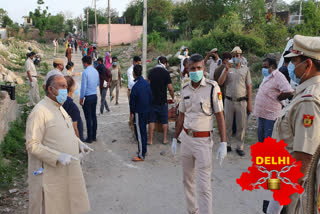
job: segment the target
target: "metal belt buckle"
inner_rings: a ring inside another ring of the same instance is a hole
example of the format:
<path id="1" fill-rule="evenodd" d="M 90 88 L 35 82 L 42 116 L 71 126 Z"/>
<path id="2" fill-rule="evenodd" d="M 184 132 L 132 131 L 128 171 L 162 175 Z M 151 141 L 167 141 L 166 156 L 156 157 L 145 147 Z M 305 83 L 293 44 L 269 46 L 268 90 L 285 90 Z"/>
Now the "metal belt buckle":
<path id="1" fill-rule="evenodd" d="M 188 130 L 188 134 L 190 137 L 194 137 L 194 134 L 192 130 Z"/>

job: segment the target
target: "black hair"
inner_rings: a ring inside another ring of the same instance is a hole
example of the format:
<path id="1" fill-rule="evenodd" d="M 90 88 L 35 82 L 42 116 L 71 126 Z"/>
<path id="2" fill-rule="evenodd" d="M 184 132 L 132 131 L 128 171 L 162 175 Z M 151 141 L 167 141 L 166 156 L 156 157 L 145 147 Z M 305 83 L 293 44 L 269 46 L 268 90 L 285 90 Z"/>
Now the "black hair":
<path id="1" fill-rule="evenodd" d="M 66 66 L 66 67 L 67 70 L 72 69 L 70 68 L 74 66 L 74 63 L 72 62 L 68 62 Z"/>
<path id="2" fill-rule="evenodd" d="M 134 66 L 133 71 L 135 75 L 135 76 L 140 77 L 142 74 L 142 66 L 138 64 Z"/>
<path id="3" fill-rule="evenodd" d="M 54 62 L 53 63 L 53 67 L 55 68 L 60 64 L 58 64 Z"/>
<path id="4" fill-rule="evenodd" d="M 139 56 L 134 56 L 133 59 L 134 62 L 138 62 L 142 60 L 141 59 Z"/>
<path id="5" fill-rule="evenodd" d="M 102 63 L 103 63 L 103 59 L 104 58 L 100 57 L 96 60 L 98 61 Z"/>
<path id="6" fill-rule="evenodd" d="M 163 64 L 167 64 L 167 58 L 163 56 L 161 56 L 158 58 L 158 62 L 162 63 Z"/>
<path id="7" fill-rule="evenodd" d="M 305 56 L 300 55 L 299 57 L 300 57 L 301 62 L 306 61 L 304 60 L 310 59 L 313 63 L 317 70 L 320 72 L 320 60 L 318 60 Z"/>
<path id="8" fill-rule="evenodd" d="M 283 55 L 284 59 L 285 64 L 286 63 L 289 63 L 291 60 L 291 58 L 286 58 L 285 56 L 289 54 L 290 53 L 292 52 L 288 51 L 285 51 Z"/>
<path id="9" fill-rule="evenodd" d="M 94 49 L 96 49 L 95 45 L 93 48 Z"/>
<path id="10" fill-rule="evenodd" d="M 90 65 L 92 64 L 92 60 L 91 56 L 85 56 L 82 58 L 82 62 L 84 63 L 88 63 L 86 64 Z"/>
<path id="11" fill-rule="evenodd" d="M 264 62 L 268 62 L 270 67 L 278 68 L 277 67 L 276 59 L 272 58 L 266 58 L 262 61 Z"/>
<path id="12" fill-rule="evenodd" d="M 67 91 L 70 92 L 72 87 L 73 87 L 75 83 L 74 79 L 70 76 L 64 76 L 65 80 L 66 78 L 67 84 Z"/>
<path id="13" fill-rule="evenodd" d="M 190 56 L 188 61 L 189 63 L 190 64 L 198 62 L 202 62 L 204 59 L 202 55 L 195 53 L 197 54 L 194 54 Z"/>
<path id="14" fill-rule="evenodd" d="M 36 53 L 35 52 L 31 52 L 27 54 L 27 57 L 30 57 L 36 55 Z"/>
<path id="15" fill-rule="evenodd" d="M 222 54 L 222 59 L 221 57 L 222 61 L 226 59 L 232 59 L 232 57 L 231 53 L 227 52 L 226 52 Z"/>
<path id="16" fill-rule="evenodd" d="M 118 58 L 114 56 L 113 58 L 112 56 L 112 62 L 114 60 L 118 60 Z"/>
<path id="17" fill-rule="evenodd" d="M 46 94 L 47 96 L 48 94 L 48 90 L 49 86 L 52 86 L 55 82 L 55 78 L 59 75 L 53 75 L 51 76 L 50 76 L 46 82 L 45 90 Z"/>
<path id="18" fill-rule="evenodd" d="M 189 48 L 187 47 L 183 49 L 185 50 L 184 51 L 188 50 L 189 52 Z"/>

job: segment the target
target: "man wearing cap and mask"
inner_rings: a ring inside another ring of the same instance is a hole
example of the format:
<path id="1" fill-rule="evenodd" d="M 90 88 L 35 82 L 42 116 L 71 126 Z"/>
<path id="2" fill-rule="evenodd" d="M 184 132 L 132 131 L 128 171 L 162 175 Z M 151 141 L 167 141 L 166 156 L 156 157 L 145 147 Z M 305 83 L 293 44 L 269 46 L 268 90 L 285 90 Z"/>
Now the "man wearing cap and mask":
<path id="1" fill-rule="evenodd" d="M 54 59 L 53 64 L 54 69 L 47 73 L 47 74 L 44 81 L 43 85 L 44 91 L 46 87 L 46 83 L 49 78 L 50 77 L 54 75 L 63 76 L 64 76 L 62 72 L 64 69 L 64 63 L 63 59 L 59 58 L 55 58 L 57 59 Z"/>
<path id="2" fill-rule="evenodd" d="M 214 73 L 216 68 L 222 64 L 222 60 L 219 57 L 218 53 L 218 49 L 216 47 L 209 52 L 207 52 L 207 54 L 204 60 L 204 62 L 208 67 L 209 65 L 209 79 L 212 80 L 214 79 Z"/>
<path id="3" fill-rule="evenodd" d="M 317 148 L 320 144 L 320 119 L 320 48 L 320 37 L 311 37 L 295 35 L 292 52 L 284 57 L 291 58 L 291 61 L 294 66 L 294 78 L 299 84 L 296 89 L 294 96 L 290 104 L 282 110 L 275 124 L 272 137 L 278 141 L 283 140 L 288 144 L 287 149 L 291 150 L 292 157 L 301 162 L 302 165 L 300 170 L 305 176 L 309 169 L 312 158 Z M 292 201 L 287 208 L 287 213 L 294 214 L 300 214 L 305 213 L 303 209 L 305 206 L 304 201 L 300 201 L 302 205 L 298 203 L 299 199 L 299 194 L 294 194 L 290 197 Z M 280 213 L 280 211 L 275 209 L 280 207 L 277 202 L 271 201 L 267 213 Z M 298 180 L 299 184 L 303 184 L 303 178 Z M 312 205 L 317 206 L 317 202 Z"/>
<path id="4" fill-rule="evenodd" d="M 88 212 L 90 208 L 86 187 L 79 159 L 79 151 L 83 155 L 93 150 L 79 140 L 75 133 L 71 119 L 62 106 L 67 98 L 67 82 L 63 76 L 53 75 L 48 80 L 46 86 L 46 96 L 33 109 L 28 118 L 26 126 L 26 149 L 28 153 L 28 173 L 29 195 L 29 214 L 52 214 L 56 213 L 63 214 L 76 214 Z"/>
<path id="5" fill-rule="evenodd" d="M 235 119 L 237 125 L 236 136 L 238 143 L 236 151 L 240 156 L 244 156 L 245 152 L 243 151 L 244 147 L 245 134 L 247 122 L 247 115 L 252 112 L 251 99 L 252 93 L 251 76 L 248 67 L 242 65 L 241 60 L 242 50 L 237 46 L 232 50 L 233 58 L 233 66 L 229 61 L 227 64 L 218 81 L 219 85 L 225 84 L 226 89 L 225 100 L 225 116 L 227 137 L 227 141 L 231 144 L 232 128 L 234 115 L 235 113 Z M 228 145 L 228 151 L 232 151 L 231 145 Z"/>
<path id="6" fill-rule="evenodd" d="M 204 61 L 202 56 L 198 54 L 194 54 L 188 59 L 189 65 L 189 69 L 190 81 L 183 86 L 179 108 L 179 114 L 177 124 L 175 137 L 172 142 L 172 145 L 175 145 L 179 136 L 181 143 L 181 156 L 183 172 L 183 182 L 187 205 L 188 214 L 212 214 L 212 194 L 211 183 L 212 161 L 212 149 L 213 143 L 212 139 L 213 127 L 213 118 L 216 117 L 221 141 L 217 154 L 217 158 L 220 162 L 220 166 L 227 153 L 227 148 L 225 126 L 223 111 L 222 95 L 218 84 L 214 81 L 209 80 L 204 77 Z M 196 180 L 199 188 L 198 200 L 196 200 Z"/>

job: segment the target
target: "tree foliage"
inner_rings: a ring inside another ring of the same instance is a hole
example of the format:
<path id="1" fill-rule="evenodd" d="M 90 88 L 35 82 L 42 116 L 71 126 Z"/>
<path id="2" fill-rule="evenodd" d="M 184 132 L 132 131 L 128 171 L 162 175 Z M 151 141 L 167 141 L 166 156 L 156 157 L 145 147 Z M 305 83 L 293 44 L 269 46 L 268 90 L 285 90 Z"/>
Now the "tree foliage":
<path id="1" fill-rule="evenodd" d="M 48 7 L 43 8 L 44 1 L 42 0 L 38 0 L 37 3 L 38 3 L 38 7 L 33 11 L 35 12 L 29 12 L 29 15 L 32 19 L 35 27 L 39 29 L 39 32 L 40 36 L 44 36 L 44 32 L 46 31 L 48 26 L 50 13 L 48 13 Z"/>

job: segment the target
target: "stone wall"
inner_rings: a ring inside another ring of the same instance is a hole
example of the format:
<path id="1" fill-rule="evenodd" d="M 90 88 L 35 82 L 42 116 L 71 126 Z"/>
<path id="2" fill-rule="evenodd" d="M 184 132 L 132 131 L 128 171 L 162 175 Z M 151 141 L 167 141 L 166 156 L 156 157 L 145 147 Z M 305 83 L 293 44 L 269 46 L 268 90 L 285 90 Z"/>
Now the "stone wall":
<path id="1" fill-rule="evenodd" d="M 4 138 L 9 128 L 9 126 L 10 122 L 16 120 L 19 108 L 19 107 L 16 101 L 15 100 L 11 100 L 10 97 L 7 92 L 3 91 L 0 91 L 0 145 Z"/>

